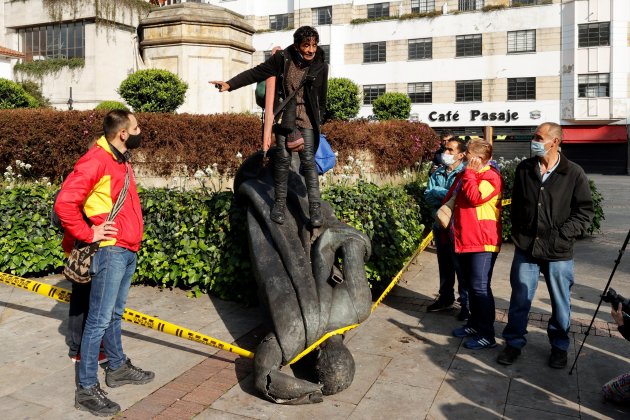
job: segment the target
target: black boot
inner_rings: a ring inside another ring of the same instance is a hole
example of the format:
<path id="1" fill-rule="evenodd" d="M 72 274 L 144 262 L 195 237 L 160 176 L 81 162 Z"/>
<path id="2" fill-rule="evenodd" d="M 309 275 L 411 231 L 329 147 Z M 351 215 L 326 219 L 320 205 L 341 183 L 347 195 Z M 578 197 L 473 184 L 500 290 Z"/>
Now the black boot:
<path id="1" fill-rule="evenodd" d="M 285 220 L 286 202 L 283 200 L 276 200 L 270 214 L 270 219 L 276 223 L 282 225 Z"/>
<path id="2" fill-rule="evenodd" d="M 312 227 L 321 227 L 323 223 L 323 219 L 321 211 L 321 206 L 319 202 L 313 202 L 315 203 L 310 203 L 309 208 L 309 212 L 311 224 Z"/>

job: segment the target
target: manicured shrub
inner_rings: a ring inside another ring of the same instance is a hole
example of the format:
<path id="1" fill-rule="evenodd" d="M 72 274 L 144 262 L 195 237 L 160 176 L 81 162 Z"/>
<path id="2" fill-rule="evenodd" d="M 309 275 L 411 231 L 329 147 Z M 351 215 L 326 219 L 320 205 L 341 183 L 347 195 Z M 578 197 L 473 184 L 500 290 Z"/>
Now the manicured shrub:
<path id="1" fill-rule="evenodd" d="M 118 92 L 123 99 L 132 107 L 135 112 L 159 112 L 172 113 L 183 104 L 188 85 L 184 82 L 176 75 L 166 70 L 154 69 L 140 70 L 132 74 L 123 81 L 119 87 Z"/>
<path id="2" fill-rule="evenodd" d="M 22 81 L 18 82 L 21 87 L 37 101 L 39 107 L 50 107 L 50 103 L 49 99 L 44 96 L 40 86 L 37 82 L 27 79 Z"/>
<path id="3" fill-rule="evenodd" d="M 379 120 L 390 120 L 394 119 L 401 120 L 405 120 L 409 118 L 411 109 L 411 100 L 407 94 L 395 92 L 389 92 L 378 97 L 372 104 L 374 116 Z"/>
<path id="4" fill-rule="evenodd" d="M 98 104 L 94 109 L 98 111 L 124 110 L 129 111 L 129 108 L 123 103 L 118 101 L 108 100 L 109 101 L 104 101 Z"/>
<path id="5" fill-rule="evenodd" d="M 31 108 L 35 108 L 39 106 L 39 104 L 35 98 L 25 91 L 23 87 L 17 83 L 7 79 L 0 78 L 0 109 Z"/>
<path id="6" fill-rule="evenodd" d="M 345 78 L 330 78 L 328 82 L 328 88 L 326 106 L 327 107 L 326 114 L 326 119 L 347 121 L 357 116 L 360 108 L 360 93 L 359 86 L 349 79 Z"/>

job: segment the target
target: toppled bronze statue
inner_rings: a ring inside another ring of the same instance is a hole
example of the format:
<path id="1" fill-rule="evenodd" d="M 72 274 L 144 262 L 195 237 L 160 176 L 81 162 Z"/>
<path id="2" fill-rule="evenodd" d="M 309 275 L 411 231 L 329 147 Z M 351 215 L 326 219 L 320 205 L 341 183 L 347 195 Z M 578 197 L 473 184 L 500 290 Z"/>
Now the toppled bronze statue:
<path id="1" fill-rule="evenodd" d="M 323 343 L 308 357 L 299 362 L 301 370 L 306 371 L 311 380 L 303 379 L 281 372 L 280 368 L 288 363 L 327 332 L 364 321 L 370 315 L 371 293 L 366 277 L 364 265 L 371 253 L 370 240 L 366 235 L 336 219 L 330 204 L 322 202 L 323 226 L 314 229 L 309 222 L 309 205 L 304 178 L 293 169 L 289 174 L 286 222 L 281 225 L 271 222 L 269 215 L 274 199 L 272 165 L 262 166 L 263 153 L 259 152 L 248 158 L 242 165 L 236 175 L 234 189 L 239 201 L 247 206 L 248 237 L 250 252 L 257 283 L 260 302 L 267 313 L 271 331 L 258 346 L 254 362 L 254 382 L 256 389 L 273 402 L 287 404 L 302 404 L 322 402 L 322 395 L 334 394 L 348 387 L 353 381 L 355 370 L 354 359 L 344 344 L 342 335 L 335 335 Z M 272 148 L 269 154 L 274 159 L 276 150 Z"/>

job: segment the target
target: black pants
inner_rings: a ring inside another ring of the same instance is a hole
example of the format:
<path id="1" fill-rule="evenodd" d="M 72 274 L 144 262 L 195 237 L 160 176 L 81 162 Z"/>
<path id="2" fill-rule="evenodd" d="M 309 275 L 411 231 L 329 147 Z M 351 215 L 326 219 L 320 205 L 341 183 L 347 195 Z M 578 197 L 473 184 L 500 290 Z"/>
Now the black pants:
<path id="1" fill-rule="evenodd" d="M 66 343 L 69 348 L 69 356 L 72 357 L 80 353 L 80 348 L 84 327 L 88 312 L 91 286 L 91 283 L 81 284 L 72 283 L 72 293 L 70 299 L 69 311 L 68 332 L 66 336 Z"/>
<path id="2" fill-rule="evenodd" d="M 314 148 L 315 142 L 314 133 L 313 129 L 299 128 L 302 133 L 304 141 L 304 149 L 299 154 L 308 194 L 309 204 L 320 203 L 319 181 L 315 161 L 315 152 Z M 279 151 L 276 157 L 273 170 L 275 193 L 275 197 L 276 201 L 286 201 L 287 191 L 288 174 L 291 160 L 291 154 L 286 147 L 286 137 L 282 135 L 276 134 L 276 140 Z"/>

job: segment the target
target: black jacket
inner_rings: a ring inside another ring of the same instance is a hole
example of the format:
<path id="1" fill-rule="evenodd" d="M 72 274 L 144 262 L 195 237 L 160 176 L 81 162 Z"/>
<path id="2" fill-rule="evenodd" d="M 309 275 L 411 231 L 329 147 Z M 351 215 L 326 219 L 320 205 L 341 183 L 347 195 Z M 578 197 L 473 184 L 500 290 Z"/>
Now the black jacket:
<path id="1" fill-rule="evenodd" d="M 307 80 L 304 86 L 304 97 L 307 114 L 315 132 L 315 138 L 318 142 L 320 131 L 320 126 L 323 122 L 326 110 L 326 104 L 328 73 L 328 66 L 324 60 L 324 52 L 319 46 L 312 63 L 308 67 Z M 280 51 L 273 55 L 266 61 L 249 70 L 244 71 L 228 81 L 231 91 L 250 84 L 263 81 L 272 76 L 276 76 L 276 91 L 274 99 L 274 110 L 288 94 L 286 84 L 287 75 L 293 47 L 289 46 L 281 52 Z"/>
<path id="2" fill-rule="evenodd" d="M 512 238 L 516 246 L 529 253 L 532 257 L 550 261 L 559 261 L 572 259 L 574 241 L 590 226 L 594 213 L 592 198 L 588 180 L 582 168 L 560 154 L 560 163 L 543 184 L 537 157 L 524 160 L 516 167 L 513 190 L 511 210 Z"/>

